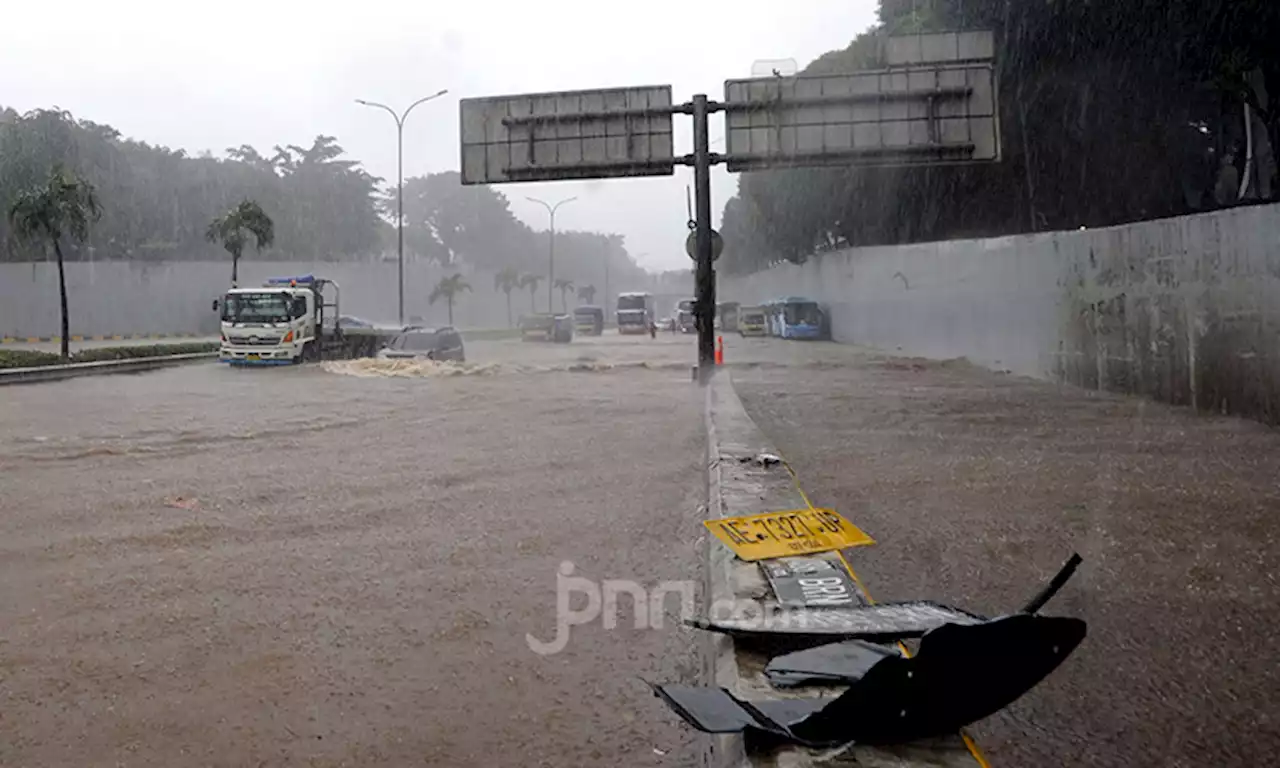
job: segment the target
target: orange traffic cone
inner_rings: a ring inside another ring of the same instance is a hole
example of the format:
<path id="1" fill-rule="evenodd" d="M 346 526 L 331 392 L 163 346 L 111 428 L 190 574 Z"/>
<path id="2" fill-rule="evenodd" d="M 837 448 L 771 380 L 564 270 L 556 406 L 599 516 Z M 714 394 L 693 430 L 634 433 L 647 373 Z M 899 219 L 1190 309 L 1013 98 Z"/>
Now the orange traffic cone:
<path id="1" fill-rule="evenodd" d="M 724 358 L 723 337 L 718 335 L 717 340 L 717 348 L 715 354 L 715 365 L 723 365 Z"/>

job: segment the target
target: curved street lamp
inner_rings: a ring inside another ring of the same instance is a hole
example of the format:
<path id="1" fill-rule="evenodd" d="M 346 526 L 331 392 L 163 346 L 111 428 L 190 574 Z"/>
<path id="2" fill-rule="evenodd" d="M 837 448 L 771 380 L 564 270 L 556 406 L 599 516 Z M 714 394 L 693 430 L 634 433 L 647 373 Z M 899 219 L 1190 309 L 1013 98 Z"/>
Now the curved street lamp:
<path id="1" fill-rule="evenodd" d="M 550 238 L 549 255 L 548 298 L 548 314 L 553 313 L 553 306 L 552 291 L 554 283 L 555 214 L 557 209 L 561 206 L 577 199 L 575 196 L 561 200 L 552 205 L 542 200 L 531 197 L 525 197 L 529 201 L 540 204 L 547 209 L 550 218 L 549 233 Z"/>
<path id="2" fill-rule="evenodd" d="M 389 106 L 356 98 L 356 103 L 385 110 L 394 118 L 397 128 L 397 219 L 398 241 L 398 301 L 399 325 L 404 326 L 404 265 L 403 232 L 403 124 L 410 112 L 418 105 L 444 95 L 448 92 L 446 88 L 435 93 L 419 99 L 408 106 L 403 112 L 398 114 Z"/>

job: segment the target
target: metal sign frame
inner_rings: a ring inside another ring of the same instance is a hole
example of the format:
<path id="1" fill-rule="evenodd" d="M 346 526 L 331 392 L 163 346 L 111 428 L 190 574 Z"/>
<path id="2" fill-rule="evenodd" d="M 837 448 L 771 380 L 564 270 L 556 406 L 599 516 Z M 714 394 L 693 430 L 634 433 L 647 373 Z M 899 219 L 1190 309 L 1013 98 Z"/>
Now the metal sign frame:
<path id="1" fill-rule="evenodd" d="M 716 234 L 711 228 L 710 166 L 724 162 L 731 172 L 770 168 L 844 165 L 867 166 L 923 166 L 1001 161 L 994 33 L 987 31 L 961 31 L 890 37 L 883 50 L 889 69 L 845 74 L 781 76 L 726 81 L 723 104 L 698 94 L 685 104 L 673 104 L 670 85 L 513 95 L 460 101 L 461 183 L 472 184 L 672 175 L 677 164 L 693 166 L 695 195 L 692 228 L 696 270 L 699 379 L 706 383 L 715 368 L 714 322 Z M 675 155 L 673 117 L 677 112 L 693 117 L 693 153 Z M 709 114 L 726 111 L 726 154 L 714 154 L 709 150 Z"/>
<path id="2" fill-rule="evenodd" d="M 729 80 L 725 82 L 726 140 L 726 165 L 732 173 L 766 168 L 844 165 L 887 166 L 997 162 L 1001 159 L 995 70 L 990 61 L 957 64 L 923 65 L 841 75 L 817 75 Z"/>
<path id="3" fill-rule="evenodd" d="M 672 175 L 679 160 L 674 154 L 673 115 L 681 109 L 672 104 L 672 89 L 669 85 L 525 94 L 461 100 L 460 105 L 461 173 L 463 184 Z"/>

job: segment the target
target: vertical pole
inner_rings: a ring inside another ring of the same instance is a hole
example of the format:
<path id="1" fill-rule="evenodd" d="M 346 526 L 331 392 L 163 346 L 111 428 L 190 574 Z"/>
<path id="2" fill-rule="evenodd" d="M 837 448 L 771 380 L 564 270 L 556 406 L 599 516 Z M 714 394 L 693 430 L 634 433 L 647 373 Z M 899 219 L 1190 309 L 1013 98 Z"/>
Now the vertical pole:
<path id="1" fill-rule="evenodd" d="M 404 327 L 404 254 L 403 217 L 403 122 L 397 117 L 398 153 L 397 176 L 397 215 L 398 253 L 398 325 Z"/>
<path id="2" fill-rule="evenodd" d="M 555 279 L 554 274 L 555 231 L 555 209 L 554 207 L 550 209 L 549 240 L 549 268 L 548 291 L 548 314 L 554 314 L 553 303 L 552 299 Z"/>
<path id="3" fill-rule="evenodd" d="M 611 253 L 607 247 L 604 258 L 604 294 L 602 306 L 605 317 L 605 325 L 608 325 L 607 320 L 612 310 L 609 301 L 609 261 Z"/>
<path id="4" fill-rule="evenodd" d="M 696 296 L 695 313 L 698 335 L 698 366 L 700 378 L 705 382 L 714 369 L 715 355 L 714 331 L 715 291 L 712 251 L 708 101 L 704 93 L 692 98 L 693 114 L 696 244 Z"/>

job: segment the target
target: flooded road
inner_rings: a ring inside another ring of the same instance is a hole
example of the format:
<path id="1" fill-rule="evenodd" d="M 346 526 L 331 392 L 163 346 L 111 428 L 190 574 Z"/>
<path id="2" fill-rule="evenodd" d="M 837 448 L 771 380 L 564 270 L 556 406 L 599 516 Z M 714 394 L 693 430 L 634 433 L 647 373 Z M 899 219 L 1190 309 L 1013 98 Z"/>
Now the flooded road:
<path id="1" fill-rule="evenodd" d="M 878 541 L 849 555 L 872 595 L 881 600 L 933 599 L 996 616 L 1022 606 L 1075 550 L 1085 559 L 1078 573 L 1046 609 L 1047 614 L 1080 616 L 1089 622 L 1089 636 L 1067 662 L 1027 696 L 971 729 L 994 766 L 1257 766 L 1273 764 L 1280 739 L 1280 640 L 1280 573 L 1276 518 L 1280 505 L 1280 432 L 1250 421 L 1202 415 L 1146 401 L 1002 375 L 958 361 L 910 360 L 803 344 L 821 364 L 734 369 L 734 384 L 750 414 L 794 467 L 814 504 L 835 507 Z"/>
<path id="2" fill-rule="evenodd" d="M 691 681 L 698 667 L 693 636 L 671 617 L 663 629 L 634 629 L 629 598 L 622 598 L 617 627 L 579 625 L 562 652 L 538 656 L 525 635 L 548 641 L 556 636 L 556 570 L 567 560 L 587 579 L 629 579 L 645 584 L 698 577 L 697 532 L 705 479 L 701 395 L 689 381 L 691 338 L 621 339 L 614 337 L 559 346 L 503 341 L 467 345 L 478 374 L 402 376 L 345 375 L 315 366 L 251 371 L 208 365 L 6 388 L 0 399 L 0 765 L 25 766 L 691 765 L 697 757 L 697 738 L 674 720 L 638 678 Z"/>

